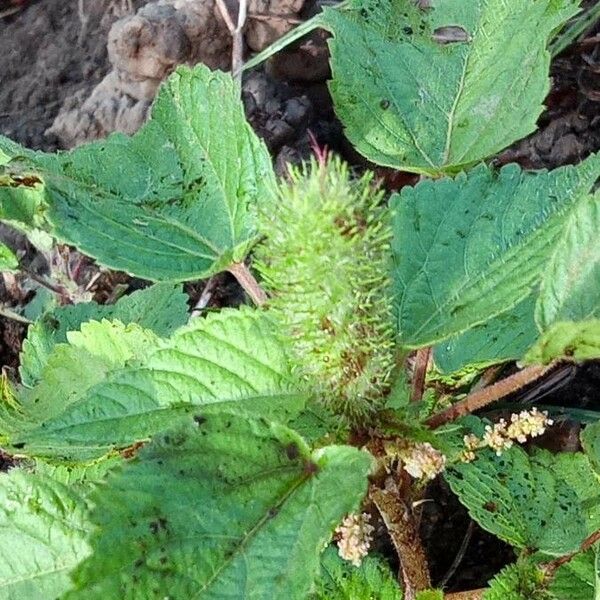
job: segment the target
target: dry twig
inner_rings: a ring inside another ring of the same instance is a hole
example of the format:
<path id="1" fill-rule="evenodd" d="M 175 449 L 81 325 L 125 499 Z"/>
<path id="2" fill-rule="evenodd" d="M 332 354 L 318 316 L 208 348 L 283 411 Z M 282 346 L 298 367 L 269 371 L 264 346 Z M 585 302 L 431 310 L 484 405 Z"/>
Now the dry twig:
<path id="1" fill-rule="evenodd" d="M 447 585 L 448 581 L 452 578 L 464 557 L 473 533 L 474 527 L 474 522 L 470 521 L 465 534 L 458 551 L 452 563 L 444 576 L 440 582 L 438 587 L 443 588 Z"/>
<path id="2" fill-rule="evenodd" d="M 213 276 L 207 281 L 197 302 L 194 306 L 191 312 L 191 317 L 196 317 L 202 314 L 203 310 L 207 307 L 211 299 L 214 292 L 217 287 L 220 280 L 218 276 Z"/>
<path id="3" fill-rule="evenodd" d="M 0 11 L 0 19 L 2 19 L 10 16 L 17 13 L 18 12 L 24 8 L 24 5 L 18 5 L 6 9 L 2 11 Z"/>
<path id="4" fill-rule="evenodd" d="M 247 15 L 247 0 L 238 0 L 238 5 L 237 24 L 235 24 L 224 0 L 216 0 L 217 6 L 232 37 L 232 47 L 231 72 L 234 79 L 241 82 L 241 76 L 243 64 L 243 54 L 244 44 L 243 31 L 246 23 Z"/>
<path id="5" fill-rule="evenodd" d="M 89 21 L 89 16 L 85 10 L 85 0 L 78 0 L 78 15 L 80 23 L 80 29 L 78 37 L 78 45 L 82 45 L 83 42 L 87 33 Z"/>

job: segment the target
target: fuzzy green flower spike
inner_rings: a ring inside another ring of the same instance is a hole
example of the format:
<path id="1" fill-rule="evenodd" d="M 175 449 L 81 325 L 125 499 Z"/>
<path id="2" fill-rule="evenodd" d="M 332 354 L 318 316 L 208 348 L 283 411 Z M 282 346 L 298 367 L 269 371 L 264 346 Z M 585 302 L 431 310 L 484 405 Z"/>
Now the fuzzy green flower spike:
<path id="1" fill-rule="evenodd" d="M 289 182 L 281 184 L 276 202 L 259 218 L 266 241 L 257 248 L 257 267 L 271 296 L 269 307 L 273 315 L 280 320 L 293 340 L 302 375 L 317 387 L 317 391 L 331 409 L 355 421 L 375 409 L 387 390 L 393 363 L 393 326 L 389 295 L 390 230 L 387 209 L 381 206 L 382 194 L 373 188 L 371 173 L 353 181 L 347 166 L 337 157 L 312 162 L 302 168 L 291 170 Z"/>

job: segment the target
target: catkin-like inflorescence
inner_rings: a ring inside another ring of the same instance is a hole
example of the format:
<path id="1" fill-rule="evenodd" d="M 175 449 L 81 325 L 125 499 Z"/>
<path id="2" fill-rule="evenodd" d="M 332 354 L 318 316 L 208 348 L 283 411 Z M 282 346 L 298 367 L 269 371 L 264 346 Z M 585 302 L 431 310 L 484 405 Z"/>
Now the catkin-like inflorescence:
<path id="1" fill-rule="evenodd" d="M 367 555 L 373 540 L 372 534 L 376 530 L 370 523 L 370 515 L 366 513 L 360 514 L 349 514 L 343 521 L 341 525 L 336 528 L 335 533 L 338 538 L 338 553 L 341 558 L 350 562 L 356 567 L 360 567 L 363 558 Z"/>
<path id="2" fill-rule="evenodd" d="M 393 324 L 391 312 L 389 270 L 391 232 L 386 208 L 381 206 L 382 194 L 375 191 L 370 174 L 354 180 L 343 162 L 335 157 L 327 161 L 315 162 L 291 171 L 289 181 L 281 184 L 277 200 L 260 217 L 261 231 L 267 237 L 257 250 L 255 262 L 270 296 L 269 307 L 292 339 L 301 373 L 313 385 L 321 398 L 334 410 L 353 420 L 361 418 L 375 408 L 387 389 L 393 364 Z"/>

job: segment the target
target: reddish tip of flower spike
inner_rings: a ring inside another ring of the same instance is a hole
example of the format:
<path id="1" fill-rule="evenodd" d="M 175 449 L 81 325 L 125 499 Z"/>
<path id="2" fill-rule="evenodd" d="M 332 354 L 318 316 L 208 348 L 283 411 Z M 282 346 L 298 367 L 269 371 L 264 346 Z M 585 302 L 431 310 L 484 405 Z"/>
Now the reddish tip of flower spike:
<path id="1" fill-rule="evenodd" d="M 316 157 L 320 166 L 324 166 L 328 161 L 329 153 L 328 147 L 326 145 L 322 147 L 319 144 L 313 132 L 309 128 L 308 133 L 307 131 L 310 141 L 310 146 Z"/>

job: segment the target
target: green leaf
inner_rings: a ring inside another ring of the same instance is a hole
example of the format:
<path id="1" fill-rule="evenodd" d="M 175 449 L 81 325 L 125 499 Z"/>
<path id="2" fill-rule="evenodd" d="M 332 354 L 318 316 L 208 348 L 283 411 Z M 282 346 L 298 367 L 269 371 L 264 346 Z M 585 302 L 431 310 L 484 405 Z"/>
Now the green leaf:
<path id="1" fill-rule="evenodd" d="M 586 426 L 580 436 L 583 448 L 593 467 L 597 476 L 600 476 L 600 421 L 597 421 Z"/>
<path id="2" fill-rule="evenodd" d="M 92 321 L 82 324 L 80 333 L 74 331 L 67 333 L 70 344 L 59 344 L 54 347 L 42 371 L 40 381 L 34 388 L 19 388 L 15 404 L 3 403 L 0 407 L 0 429 L 3 435 L 11 437 L 20 435 L 25 431 L 40 426 L 46 421 L 58 416 L 70 406 L 77 403 L 93 386 L 106 379 L 108 374 L 123 367 L 160 345 L 159 339 L 152 331 L 143 329 L 137 324 L 124 325 L 118 321 L 113 322 L 105 320 L 101 322 Z"/>
<path id="3" fill-rule="evenodd" d="M 577 361 L 592 360 L 600 357 L 600 318 L 587 321 L 575 322 L 562 322 L 554 323 L 537 341 L 527 352 L 523 358 L 523 364 L 545 364 L 557 359 L 565 359 Z"/>
<path id="4" fill-rule="evenodd" d="M 380 558 L 370 555 L 364 558 L 360 567 L 356 567 L 339 557 L 334 547 L 329 546 L 321 556 L 321 574 L 317 582 L 317 591 L 311 598 L 318 600 L 402 600 L 403 596 L 401 589 L 389 566 Z"/>
<path id="5" fill-rule="evenodd" d="M 515 165 L 508 165 L 496 173 L 483 164 L 453 179 L 425 180 L 413 188 L 407 187 L 392 198 L 394 271 L 398 325 L 402 343 L 410 347 L 429 345 L 465 331 L 513 308 L 537 288 L 569 216 L 600 175 L 600 155 L 595 155 L 575 167 L 563 167 L 553 171 L 525 172 Z"/>
<path id="6" fill-rule="evenodd" d="M 183 292 L 181 287 L 170 284 L 157 284 L 120 298 L 114 305 L 102 305 L 92 302 L 60 307 L 45 315 L 29 328 L 20 357 L 20 373 L 23 384 L 32 388 L 40 379 L 42 371 L 55 345 L 67 341 L 67 332 L 79 329 L 83 323 L 90 320 L 115 319 L 125 324 L 136 323 L 142 327 L 154 331 L 157 335 L 165 337 L 187 322 L 188 317 L 187 296 Z"/>
<path id="7" fill-rule="evenodd" d="M 43 315 L 57 309 L 58 303 L 57 295 L 47 288 L 41 287 L 36 288 L 35 296 L 23 307 L 23 315 L 33 323 L 28 330 L 29 333 L 37 323 L 38 320 L 42 318 Z"/>
<path id="8" fill-rule="evenodd" d="M 549 588 L 554 600 L 600 600 L 600 557 L 597 545 L 587 551 L 577 555 L 559 568 Z"/>
<path id="9" fill-rule="evenodd" d="M 19 265 L 19 261 L 15 254 L 9 247 L 2 243 L 0 243 L 0 271 L 14 271 L 18 269 Z"/>
<path id="10" fill-rule="evenodd" d="M 544 579 L 544 572 L 530 559 L 527 558 L 519 560 L 515 563 L 507 566 L 491 581 L 489 589 L 484 592 L 483 596 L 483 600 L 551 600 L 547 592 L 543 589 Z"/>
<path id="11" fill-rule="evenodd" d="M 444 374 L 454 373 L 460 371 L 466 367 L 477 367 L 482 368 L 492 364 L 520 359 L 523 355 L 535 342 L 539 334 L 534 318 L 534 311 L 536 300 L 536 294 L 531 294 L 513 308 L 435 346 L 433 353 L 436 367 Z"/>
<path id="12" fill-rule="evenodd" d="M 16 159 L 19 164 L 18 171 L 11 172 L 8 165 L 12 165 L 11 161 L 1 157 L 0 163 L 0 219 L 26 234 L 33 234 L 39 236 L 39 232 L 49 227 L 46 214 L 45 191 L 43 181 L 25 157 L 35 154 L 23 148 L 20 156 Z M 0 147 L 7 140 L 0 135 Z"/>
<path id="13" fill-rule="evenodd" d="M 552 259 L 546 269 L 542 281 L 540 297 L 536 310 L 536 319 L 541 330 L 545 330 L 553 323 L 560 321 L 580 321 L 600 317 L 600 245 L 597 240 L 600 229 L 600 194 L 596 194 L 581 202 L 571 214 L 558 241 Z"/>
<path id="14" fill-rule="evenodd" d="M 39 459 L 34 462 L 31 468 L 34 473 L 38 475 L 43 475 L 63 484 L 71 489 L 85 488 L 91 483 L 99 483 L 105 480 L 109 472 L 117 466 L 123 464 L 124 458 L 119 454 L 115 454 L 91 463 L 71 464 L 57 464 Z"/>
<path id="15" fill-rule="evenodd" d="M 197 319 L 175 333 L 172 338 L 147 355 L 143 363 L 116 371 L 85 393 L 80 399 L 70 404 L 59 414 L 46 420 L 37 427 L 12 436 L 11 443 L 22 453 L 35 456 L 53 456 L 61 459 L 88 460 L 99 457 L 116 447 L 128 446 L 166 428 L 202 407 L 203 411 L 225 409 L 276 418 L 285 422 L 298 415 L 306 399 L 294 376 L 286 345 L 280 338 L 276 327 L 264 313 L 243 308 L 243 310 L 227 310 Z"/>
<path id="16" fill-rule="evenodd" d="M 491 451 L 480 451 L 474 463 L 458 463 L 446 472 L 446 477 L 452 489 L 467 508 L 471 516 L 484 528 L 517 548 L 541 551 L 551 555 L 560 555 L 576 551 L 587 534 L 588 521 L 577 493 L 564 479 L 561 471 L 556 469 L 555 459 L 547 451 L 538 451 L 530 457 L 519 447 L 514 446 L 498 457 Z M 572 466 L 579 469 L 577 476 L 583 478 L 590 477 L 589 469 L 582 468 L 582 463 L 576 463 Z"/>
<path id="17" fill-rule="evenodd" d="M 34 171 L 44 184 L 45 216 L 52 226 L 52 233 L 62 241 L 72 244 L 104 265 L 155 281 L 182 281 L 207 277 L 243 259 L 256 236 L 250 212 L 256 204 L 270 194 L 274 179 L 269 153 L 245 120 L 238 84 L 227 74 L 211 71 L 205 66 L 199 65 L 193 68 L 179 67 L 163 85 L 154 104 L 150 121 L 132 138 L 117 133 L 105 140 L 81 146 L 70 152 L 51 155 L 22 151 L 26 158 L 16 158 L 5 167 L 6 174 L 0 179 L 0 218 L 20 219 L 30 224 L 41 203 L 17 196 L 29 189 L 23 181 L 22 171 Z M 11 214 L 24 202 L 25 215 Z"/>
<path id="18" fill-rule="evenodd" d="M 546 45 L 553 31 L 577 12 L 578 1 L 572 0 L 473 0 L 469 2 L 438 0 L 424 9 L 412 0 L 353 0 L 346 8 L 327 10 L 322 19 L 324 26 L 334 34 L 330 43 L 333 80 L 330 86 L 337 114 L 344 125 L 346 134 L 358 151 L 374 163 L 429 175 L 454 170 L 492 155 L 534 131 L 549 88 L 548 76 L 550 57 Z"/>
<path id="19" fill-rule="evenodd" d="M 99 528 L 92 539 L 93 555 L 73 574 L 78 591 L 68 598 L 95 599 L 137 597 L 148 599 L 249 597 L 305 599 L 318 570 L 320 552 L 343 515 L 356 509 L 367 489 L 367 476 L 373 461 L 369 454 L 350 447 L 332 446 L 311 452 L 302 439 L 287 427 L 237 416 L 215 414 L 191 418 L 177 430 L 159 436 L 132 461 L 109 478 L 108 484 L 95 492 L 92 519 Z"/>
<path id="20" fill-rule="evenodd" d="M 581 513 L 584 518 L 586 527 L 586 534 L 590 535 L 600 529 L 600 479 L 594 471 L 593 464 L 589 456 L 580 452 L 562 452 L 554 455 L 552 470 L 557 479 L 564 481 L 577 494 L 581 507 Z"/>
<path id="21" fill-rule="evenodd" d="M 111 365 L 118 366 L 126 364 L 135 357 L 144 356 L 146 352 L 159 345 L 159 338 L 152 331 L 144 329 L 134 323 L 125 325 L 119 321 L 113 321 L 103 320 L 102 322 L 91 321 L 83 323 L 79 331 L 72 331 L 67 333 L 67 340 L 72 348 L 88 352 L 93 357 L 102 359 Z"/>
<path id="22" fill-rule="evenodd" d="M 0 475 L 0 600 L 48 599 L 61 597 L 72 585 L 68 573 L 91 552 L 87 540 L 91 529 L 86 516 L 86 505 L 79 492 L 46 476 L 30 474 L 17 470 Z"/>

